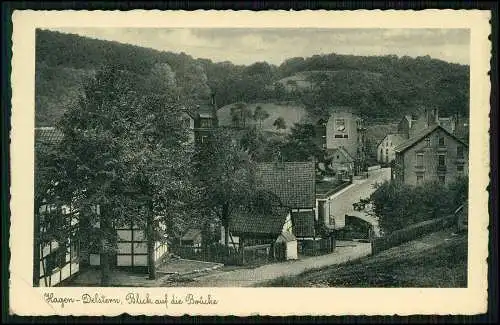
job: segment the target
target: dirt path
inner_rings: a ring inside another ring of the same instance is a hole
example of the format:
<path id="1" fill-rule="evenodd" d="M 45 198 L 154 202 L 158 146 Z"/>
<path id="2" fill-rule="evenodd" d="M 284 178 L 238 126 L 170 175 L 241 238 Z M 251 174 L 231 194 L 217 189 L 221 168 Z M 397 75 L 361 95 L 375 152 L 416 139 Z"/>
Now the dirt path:
<path id="1" fill-rule="evenodd" d="M 338 242 L 339 247 L 333 253 L 320 256 L 306 258 L 299 260 L 265 265 L 254 269 L 241 269 L 228 272 L 224 272 L 220 271 L 196 278 L 193 282 L 175 283 L 164 282 L 162 286 L 179 286 L 202 287 L 249 287 L 258 285 L 259 283 L 269 281 L 284 276 L 292 276 L 297 275 L 307 270 L 332 265 L 339 264 L 371 254 L 371 244 L 367 243 L 348 243 Z"/>

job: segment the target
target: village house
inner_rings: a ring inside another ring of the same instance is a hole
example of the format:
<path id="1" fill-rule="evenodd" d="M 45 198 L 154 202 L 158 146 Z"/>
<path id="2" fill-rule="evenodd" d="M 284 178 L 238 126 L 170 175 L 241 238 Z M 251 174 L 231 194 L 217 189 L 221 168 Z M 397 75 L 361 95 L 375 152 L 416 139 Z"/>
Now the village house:
<path id="1" fill-rule="evenodd" d="M 183 108 L 183 114 L 182 112 L 181 122 L 184 127 L 189 130 L 189 141 L 199 145 L 205 142 L 213 129 L 218 127 L 217 106 L 214 93 L 212 94 L 210 100 L 207 100 L 196 103 Z"/>
<path id="2" fill-rule="evenodd" d="M 394 149 L 406 140 L 404 135 L 398 134 L 387 134 L 377 146 L 377 161 L 382 164 L 388 164 L 392 162 L 395 158 L 395 153 Z"/>
<path id="3" fill-rule="evenodd" d="M 327 167 L 334 172 L 337 178 L 345 180 L 349 178 L 354 175 L 354 167 L 355 160 L 343 147 L 339 147 L 334 149 L 326 149 L 325 160 L 327 163 Z"/>
<path id="4" fill-rule="evenodd" d="M 356 176 L 362 171 L 364 167 L 366 151 L 365 146 L 365 133 L 366 129 L 363 124 L 363 120 L 358 116 L 352 113 L 347 109 L 335 109 L 331 114 L 327 122 L 326 129 L 326 149 L 329 150 L 336 149 L 341 147 L 345 149 L 354 160 L 354 167 Z"/>
<path id="5" fill-rule="evenodd" d="M 62 217 L 60 227 L 67 223 L 68 236 L 61 240 L 52 240 L 47 244 L 35 244 L 34 259 L 41 261 L 34 264 L 34 284 L 38 286 L 55 286 L 68 279 L 87 267 L 100 265 L 100 255 L 96 247 L 91 247 L 87 241 L 80 241 L 79 227 L 80 221 L 79 212 L 69 204 L 58 206 L 49 202 L 38 202 L 35 207 L 34 230 L 36 239 L 42 237 L 47 231 L 43 219 L 49 213 L 60 212 Z M 146 272 L 150 266 L 147 249 L 148 240 L 145 230 L 135 225 L 131 224 L 115 227 L 117 238 L 117 250 L 110 260 L 113 267 L 129 267 Z M 62 140 L 63 136 L 62 132 L 53 127 L 35 128 L 35 146 L 42 150 L 56 144 Z M 163 256 L 168 253 L 168 245 L 166 240 L 155 240 L 154 245 L 153 258 L 155 265 L 160 262 Z M 159 237 L 163 236 L 165 228 L 158 230 Z M 93 211 L 100 215 L 100 207 L 96 206 Z M 100 224 L 95 224 L 94 227 L 98 228 Z"/>
<path id="6" fill-rule="evenodd" d="M 421 184 L 425 181 L 438 181 L 444 184 L 452 182 L 456 177 L 468 174 L 468 145 L 440 125 L 436 124 L 422 130 L 411 138 L 402 143 L 394 149 L 396 155 L 395 162 L 392 172 L 392 178 L 410 185 L 416 185 Z"/>
<path id="7" fill-rule="evenodd" d="M 409 137 L 413 137 L 418 134 L 419 134 L 421 130 L 428 128 L 434 125 L 440 125 L 451 134 L 455 134 L 456 128 L 456 123 L 457 117 L 445 117 L 439 116 L 439 109 L 435 108 L 436 109 L 425 109 L 423 113 L 415 120 L 411 123 L 411 127 L 409 129 Z"/>

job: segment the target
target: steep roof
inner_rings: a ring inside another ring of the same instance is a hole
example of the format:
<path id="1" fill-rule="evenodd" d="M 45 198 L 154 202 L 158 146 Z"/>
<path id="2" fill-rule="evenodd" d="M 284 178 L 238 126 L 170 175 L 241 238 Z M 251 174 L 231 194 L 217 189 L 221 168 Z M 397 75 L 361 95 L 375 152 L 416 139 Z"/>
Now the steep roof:
<path id="1" fill-rule="evenodd" d="M 297 239 L 293 234 L 293 233 L 286 231 L 288 232 L 282 232 L 280 236 L 278 237 L 277 242 L 289 242 L 296 241 Z"/>
<path id="2" fill-rule="evenodd" d="M 390 138 L 393 145 L 395 147 L 399 146 L 401 144 L 407 140 L 403 135 L 396 133 L 392 134 L 387 134 L 377 145 L 377 147 L 381 145 L 379 144 L 382 144 L 386 138 Z"/>
<path id="3" fill-rule="evenodd" d="M 339 153 L 344 156 L 346 161 L 350 162 L 354 162 L 354 160 L 352 156 L 342 147 L 338 147 L 338 148 L 331 149 L 327 149 L 326 154 L 327 152 L 327 159 L 328 159 Z"/>
<path id="4" fill-rule="evenodd" d="M 394 149 L 397 152 L 403 152 L 412 147 L 416 144 L 424 139 L 424 138 L 438 129 L 440 129 L 446 133 L 448 135 L 465 146 L 467 147 L 469 146 L 460 139 L 441 126 L 439 125 L 433 125 L 433 126 L 426 128 L 422 130 L 413 137 L 402 143 Z"/>
<path id="5" fill-rule="evenodd" d="M 37 127 L 39 128 L 35 128 L 35 143 L 38 144 L 42 143 L 47 144 L 54 144 L 62 140 L 63 136 L 63 133 L 59 130 L 54 127 Z"/>
<path id="6" fill-rule="evenodd" d="M 285 207 L 273 207 L 271 213 L 265 213 L 258 211 L 250 211 L 247 209 L 238 209 L 233 215 L 230 221 L 230 230 L 232 234 L 239 235 L 249 235 L 257 237 L 271 237 L 275 238 L 281 234 L 289 211 L 289 209 Z"/>
<path id="7" fill-rule="evenodd" d="M 308 161 L 304 162 L 281 162 L 259 163 L 256 168 L 256 178 L 258 187 L 271 192 L 278 196 L 284 206 L 291 208 L 307 208 L 315 206 L 315 165 L 314 161 Z"/>
<path id="8" fill-rule="evenodd" d="M 292 212 L 291 215 L 292 222 L 294 235 L 297 237 L 314 237 L 315 233 L 315 226 L 314 224 L 315 220 L 314 211 L 301 211 L 297 212 Z"/>

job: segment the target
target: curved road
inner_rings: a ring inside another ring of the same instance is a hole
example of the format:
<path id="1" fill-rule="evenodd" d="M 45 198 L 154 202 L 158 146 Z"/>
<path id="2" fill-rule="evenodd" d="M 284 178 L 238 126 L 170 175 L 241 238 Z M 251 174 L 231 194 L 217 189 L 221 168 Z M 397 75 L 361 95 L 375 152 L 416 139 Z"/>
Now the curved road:
<path id="1" fill-rule="evenodd" d="M 372 224 L 377 236 L 378 228 L 378 221 L 373 217 L 362 211 L 354 211 L 353 207 L 353 203 L 358 202 L 362 198 L 368 198 L 375 190 L 374 185 L 377 183 L 381 183 L 386 180 L 390 180 L 391 172 L 391 168 L 383 168 L 378 170 L 370 171 L 368 179 L 358 180 L 354 180 L 351 185 L 329 197 L 329 207 L 330 215 L 333 215 L 335 219 L 336 229 L 343 228 L 345 225 L 345 216 L 346 214 L 358 217 L 371 223 Z"/>

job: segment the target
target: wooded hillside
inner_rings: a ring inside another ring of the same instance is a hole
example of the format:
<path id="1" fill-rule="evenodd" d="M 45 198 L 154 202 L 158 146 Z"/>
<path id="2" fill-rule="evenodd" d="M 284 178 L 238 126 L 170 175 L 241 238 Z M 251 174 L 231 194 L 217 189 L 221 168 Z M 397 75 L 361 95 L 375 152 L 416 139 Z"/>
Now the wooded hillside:
<path id="1" fill-rule="evenodd" d="M 246 103 L 292 101 L 304 106 L 306 110 L 319 113 L 332 106 L 350 106 L 365 118 L 399 118 L 404 114 L 413 113 L 425 107 L 437 107 L 443 116 L 457 113 L 468 117 L 469 107 L 469 67 L 424 57 L 415 58 L 391 56 L 369 57 L 331 54 L 314 56 L 307 58 L 290 58 L 278 66 L 261 61 L 248 66 L 235 65 L 229 62 L 215 63 L 207 59 L 196 59 L 184 53 L 164 52 L 115 42 L 105 41 L 44 30 L 36 30 L 36 125 L 53 125 L 81 90 L 82 79 L 106 64 L 112 63 L 128 71 L 139 80 L 156 65 L 162 64 L 167 78 L 176 83 L 182 99 L 205 98 L 210 91 L 215 92 L 218 105 L 223 106 L 238 102 Z"/>

